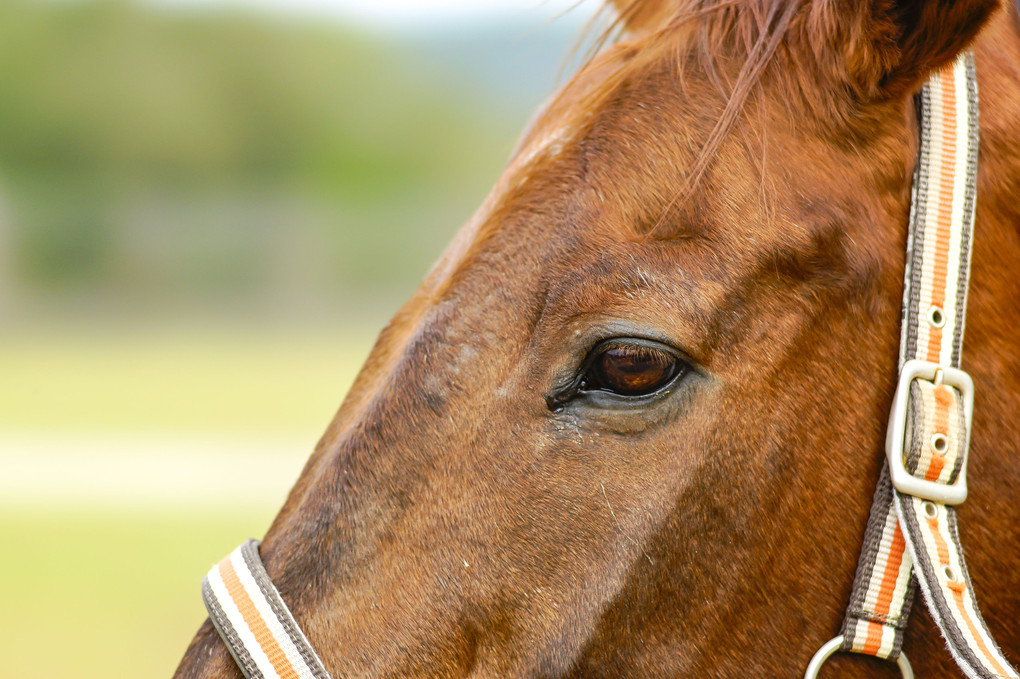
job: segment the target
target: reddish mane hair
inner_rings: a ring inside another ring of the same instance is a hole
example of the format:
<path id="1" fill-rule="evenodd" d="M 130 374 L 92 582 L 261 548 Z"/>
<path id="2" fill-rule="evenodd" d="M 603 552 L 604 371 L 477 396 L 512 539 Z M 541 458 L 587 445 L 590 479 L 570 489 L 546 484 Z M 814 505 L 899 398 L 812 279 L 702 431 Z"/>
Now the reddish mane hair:
<path id="1" fill-rule="evenodd" d="M 787 96 L 802 101 L 821 116 L 845 125 L 849 116 L 874 100 L 894 98 L 918 86 L 922 77 L 947 63 L 971 41 L 996 4 L 994 0 L 981 3 L 963 3 L 926 20 L 965 25 L 948 44 L 934 50 L 927 31 L 909 31 L 910 26 L 922 25 L 923 2 L 899 7 L 891 1 L 877 3 L 878 10 L 869 3 L 828 0 L 812 3 L 808 12 L 799 0 L 683 0 L 675 3 L 658 0 L 607 0 L 603 10 L 613 10 L 613 18 L 595 42 L 597 48 L 624 36 L 635 65 L 668 62 L 678 71 L 677 84 L 682 87 L 682 73 L 688 60 L 694 58 L 725 101 L 717 121 L 689 170 L 689 181 L 677 191 L 676 201 L 691 196 L 723 140 L 735 125 L 759 81 L 766 76 L 777 79 Z M 623 68 L 591 93 L 590 106 L 612 95 L 629 73 Z"/>

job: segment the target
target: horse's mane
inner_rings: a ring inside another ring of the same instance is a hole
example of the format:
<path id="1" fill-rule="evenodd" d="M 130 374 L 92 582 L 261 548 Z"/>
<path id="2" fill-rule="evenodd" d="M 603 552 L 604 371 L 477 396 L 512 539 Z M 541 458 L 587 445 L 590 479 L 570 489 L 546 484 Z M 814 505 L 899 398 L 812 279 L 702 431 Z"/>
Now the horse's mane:
<path id="1" fill-rule="evenodd" d="M 891 80 L 900 50 L 917 48 L 898 44 L 903 24 L 912 18 L 895 15 L 891 4 L 843 3 L 825 0 L 606 0 L 590 29 L 588 42 L 592 47 L 585 65 L 590 65 L 612 50 L 602 49 L 612 43 L 627 51 L 626 61 L 602 81 L 589 86 L 583 110 L 590 111 L 613 97 L 627 77 L 646 66 L 666 63 L 682 74 L 692 60 L 719 93 L 722 109 L 689 170 L 686 181 L 669 206 L 687 198 L 698 185 L 722 144 L 739 120 L 766 74 L 777 87 L 778 107 L 800 101 L 820 119 L 836 123 L 848 121 L 861 102 L 878 96 Z"/>
<path id="2" fill-rule="evenodd" d="M 647 0 L 607 0 L 589 29 L 588 43 L 592 45 L 585 64 L 595 62 L 606 46 L 626 40 L 632 56 L 627 68 L 598 84 L 588 95 L 594 101 L 609 99 L 630 72 L 644 65 L 666 61 L 681 74 L 691 59 L 695 59 L 725 102 L 722 111 L 688 172 L 686 185 L 679 189 L 670 206 L 687 197 L 698 185 L 719 148 L 738 120 L 756 86 L 777 54 L 792 26 L 802 3 L 795 0 L 683 0 L 679 1 Z"/>
<path id="3" fill-rule="evenodd" d="M 591 56 L 605 45 L 615 41 L 628 32 L 628 28 L 637 25 L 644 35 L 638 38 L 640 49 L 658 51 L 658 56 L 681 59 L 693 53 L 719 90 L 726 93 L 737 110 L 742 105 L 793 24 L 793 19 L 803 4 L 795 0 L 683 0 L 679 2 L 664 2 L 660 0 L 606 0 L 599 15 L 611 14 L 608 25 L 598 30 Z M 718 67 L 718 59 L 723 54 L 728 57 L 739 56 L 745 60 L 735 82 L 726 83 Z"/>

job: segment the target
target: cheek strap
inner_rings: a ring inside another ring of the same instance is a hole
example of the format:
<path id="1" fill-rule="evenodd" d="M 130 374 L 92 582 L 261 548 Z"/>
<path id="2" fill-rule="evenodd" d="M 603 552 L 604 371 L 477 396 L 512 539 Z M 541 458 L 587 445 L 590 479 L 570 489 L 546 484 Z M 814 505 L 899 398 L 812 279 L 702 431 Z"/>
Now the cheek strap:
<path id="1" fill-rule="evenodd" d="M 995 643 L 981 615 L 966 564 L 958 530 L 956 507 L 967 499 L 967 461 L 973 417 L 973 382 L 960 368 L 977 185 L 978 121 L 977 85 L 972 54 L 964 52 L 955 62 L 933 74 L 917 98 L 921 133 L 913 190 L 904 289 L 899 381 L 890 417 L 884 467 L 877 487 L 849 605 L 840 636 L 824 646 L 812 660 L 805 677 L 813 679 L 826 658 L 837 650 L 897 661 L 904 677 L 912 677 L 911 667 L 900 650 L 914 594 L 918 587 L 959 668 L 968 679 L 1020 679 Z"/>

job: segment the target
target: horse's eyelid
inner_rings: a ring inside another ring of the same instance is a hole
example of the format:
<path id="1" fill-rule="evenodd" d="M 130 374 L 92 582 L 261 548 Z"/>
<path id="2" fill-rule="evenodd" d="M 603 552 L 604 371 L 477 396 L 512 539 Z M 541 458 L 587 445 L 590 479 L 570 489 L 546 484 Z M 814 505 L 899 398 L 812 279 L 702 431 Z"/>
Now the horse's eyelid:
<path id="1" fill-rule="evenodd" d="M 641 346 L 653 348 L 670 354 L 677 363 L 676 372 L 667 382 L 652 392 L 638 396 L 618 395 L 622 398 L 645 398 L 668 390 L 686 375 L 695 371 L 693 364 L 685 355 L 674 347 L 658 340 L 636 337 L 610 337 L 595 342 L 587 350 L 570 380 L 556 387 L 544 396 L 548 409 L 553 412 L 557 412 L 584 391 L 584 380 L 596 357 L 605 350 L 617 346 Z M 614 392 L 604 392 L 610 395 Z"/>
<path id="2" fill-rule="evenodd" d="M 570 381 L 555 387 L 550 393 L 544 395 L 545 400 L 549 410 L 554 412 L 559 410 L 575 397 L 580 390 L 582 385 L 586 367 L 589 362 L 587 358 L 582 363 L 580 369 L 576 371 Z"/>

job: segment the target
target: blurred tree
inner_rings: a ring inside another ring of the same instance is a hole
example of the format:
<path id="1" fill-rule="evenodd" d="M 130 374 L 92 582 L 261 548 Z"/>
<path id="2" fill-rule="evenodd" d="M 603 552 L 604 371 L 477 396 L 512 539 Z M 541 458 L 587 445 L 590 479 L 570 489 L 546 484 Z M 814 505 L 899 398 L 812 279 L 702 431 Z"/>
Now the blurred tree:
<path id="1" fill-rule="evenodd" d="M 395 39 L 358 32 L 334 23 L 262 17 L 229 11 L 184 14 L 118 1 L 59 3 L 6 0 L 0 6 L 0 177 L 8 205 L 6 225 L 15 263 L 14 282 L 33 295 L 62 290 L 124 292 L 124 298 L 230 294 L 288 302 L 368 289 L 407 294 L 446 239 L 484 195 L 512 146 L 521 115 L 482 91 L 467 91 L 442 68 Z"/>

